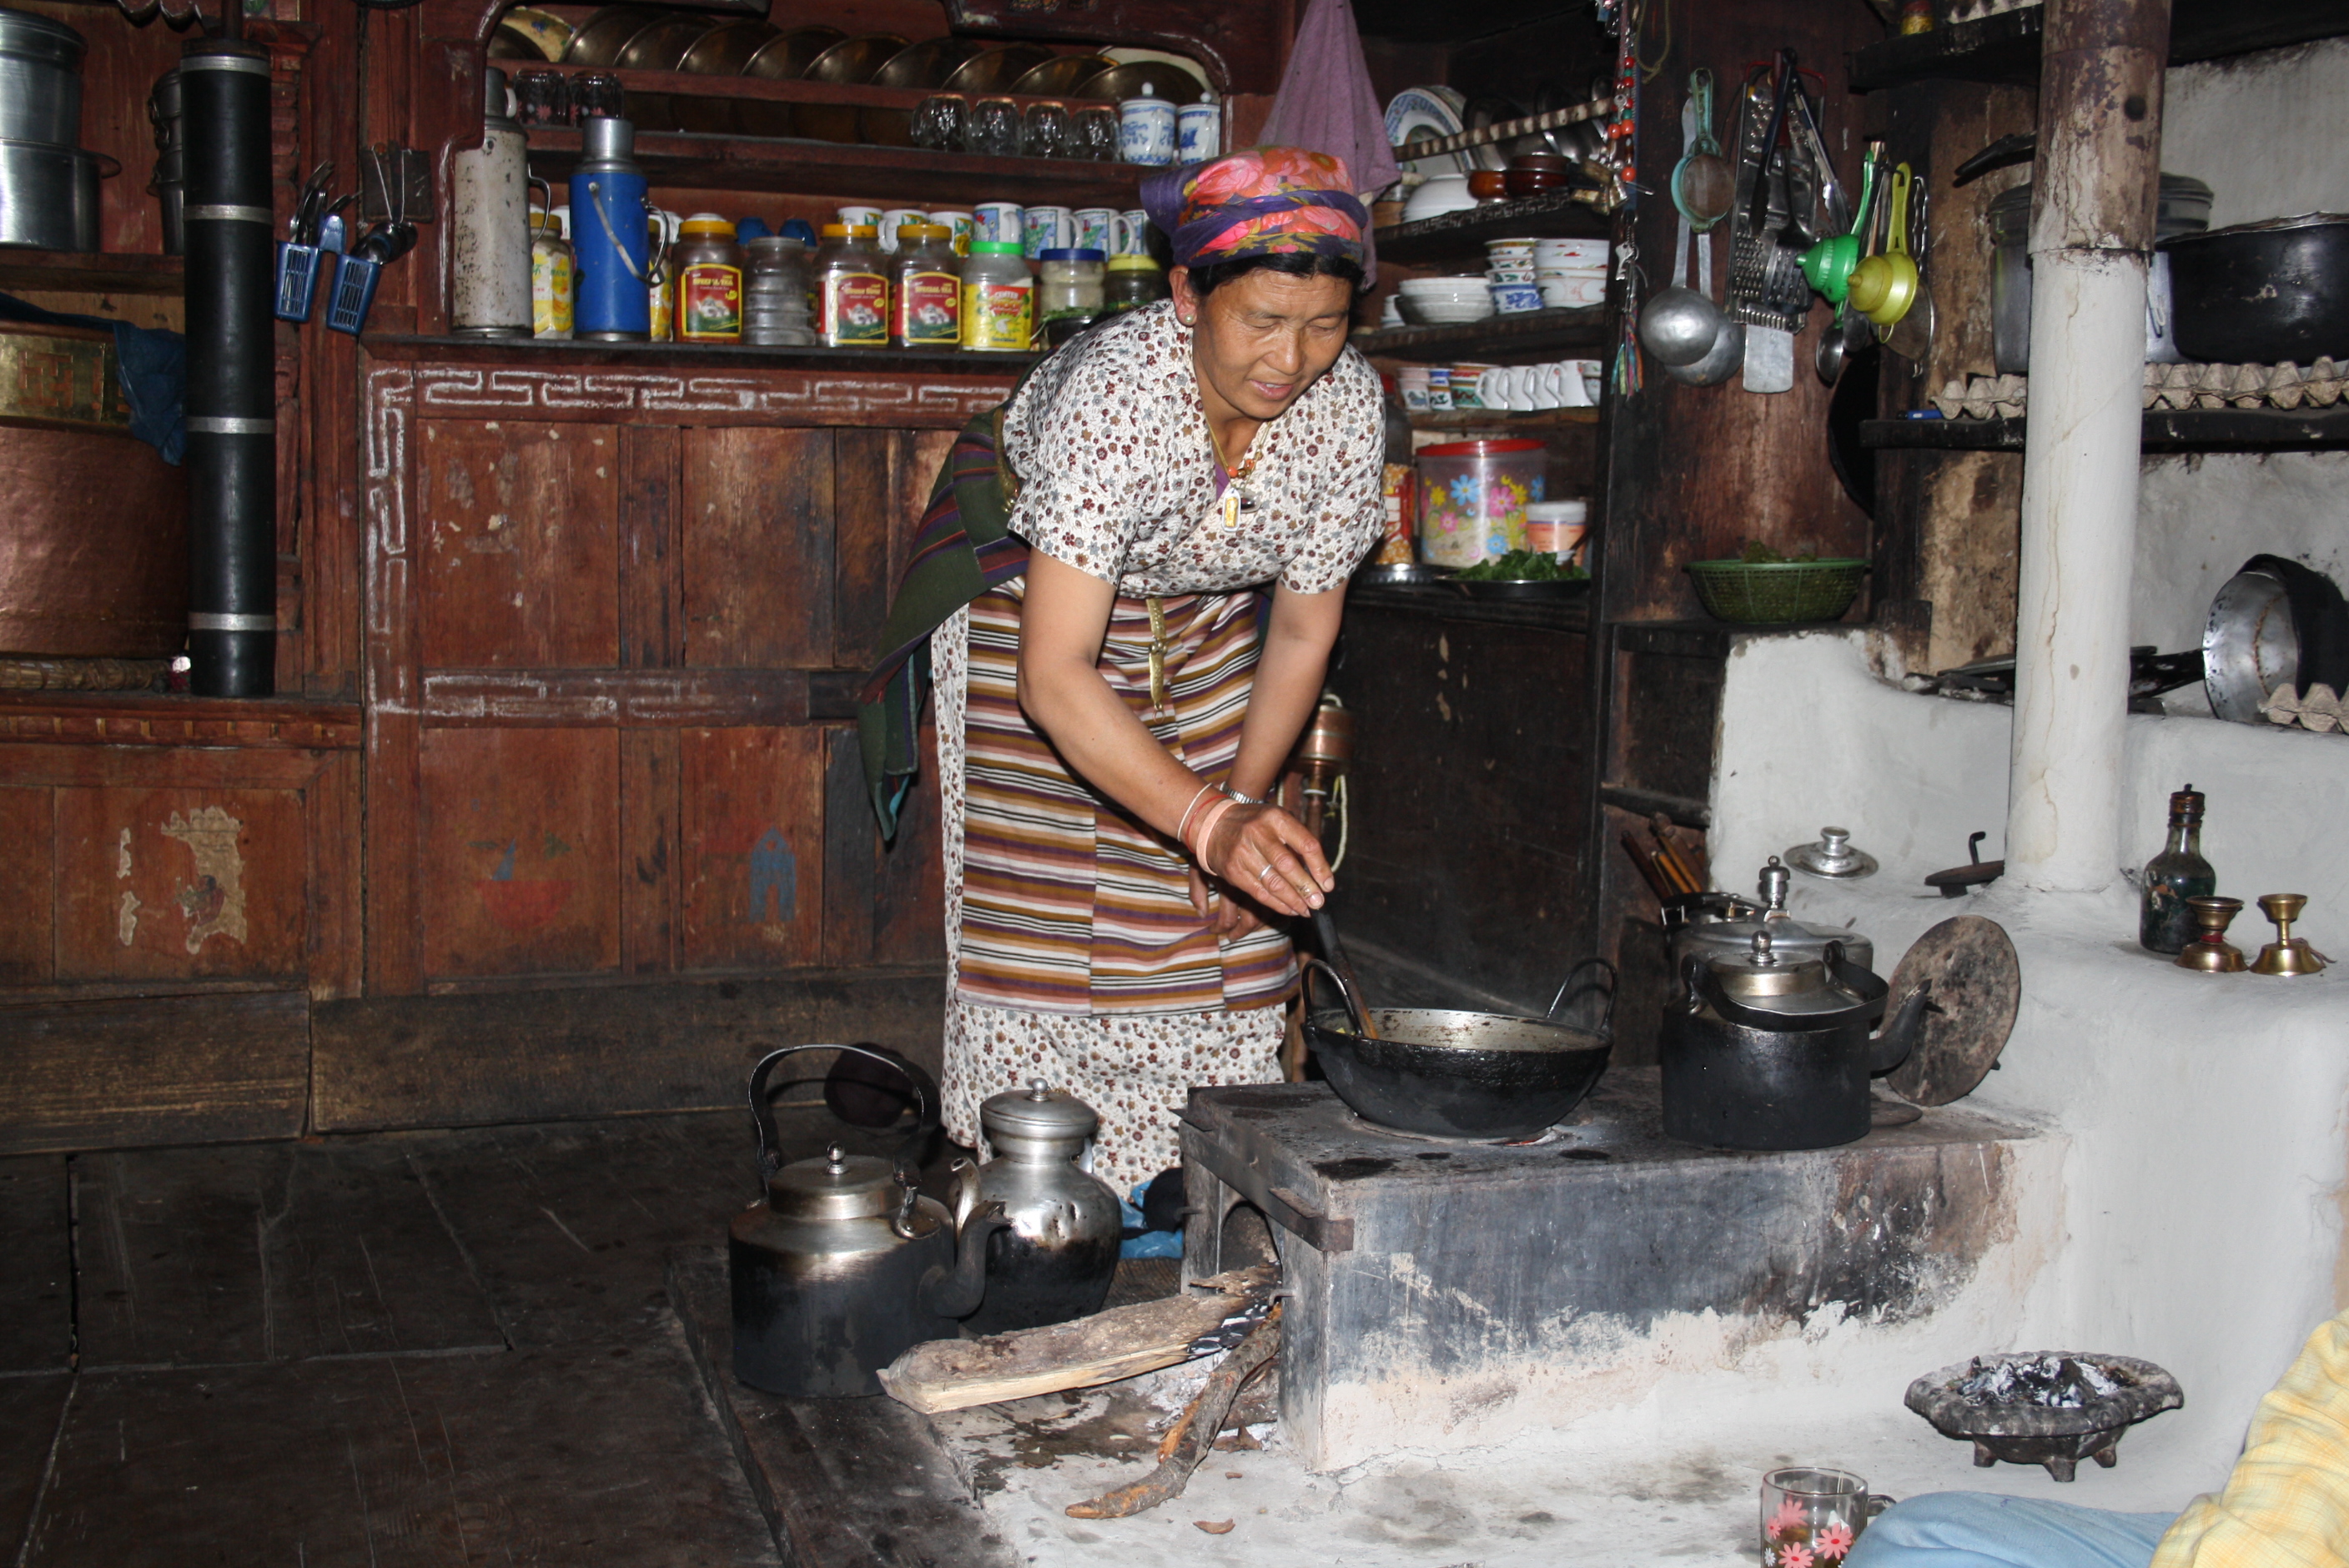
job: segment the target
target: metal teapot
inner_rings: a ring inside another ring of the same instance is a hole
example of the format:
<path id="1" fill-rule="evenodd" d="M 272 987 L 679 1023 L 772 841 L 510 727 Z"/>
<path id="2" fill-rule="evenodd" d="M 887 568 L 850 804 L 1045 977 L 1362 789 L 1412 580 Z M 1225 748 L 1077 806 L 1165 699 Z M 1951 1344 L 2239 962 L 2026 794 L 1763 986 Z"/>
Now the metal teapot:
<path id="1" fill-rule="evenodd" d="M 973 1334 L 994 1334 L 1065 1321 L 1101 1311 L 1116 1269 L 1123 1229 L 1122 1209 L 1114 1190 L 1074 1165 L 1098 1128 L 1099 1115 L 1082 1101 L 1038 1079 L 1029 1088 L 993 1095 L 979 1109 L 984 1135 L 997 1157 L 980 1168 L 957 1161 L 957 1222 L 998 1203 L 1010 1222 L 988 1243 L 986 1299 L 964 1326 Z"/>
<path id="2" fill-rule="evenodd" d="M 1816 956 L 1781 952 L 1767 929 L 1754 932 L 1744 953 L 1692 954 L 1679 970 L 1683 993 L 1668 1005 L 1659 1045 L 1664 1131 L 1676 1140 L 1707 1146 L 1757 1150 L 1798 1150 L 1831 1147 L 1864 1137 L 1871 1127 L 1869 1077 L 1893 1068 L 1908 1056 L 1929 998 L 1930 982 L 1923 983 L 1880 1033 L 1870 1030 L 1886 1010 L 1889 988 L 1881 978 L 1847 959 L 1841 944 L 1831 942 Z"/>
<path id="3" fill-rule="evenodd" d="M 1009 1222 L 998 1203 L 969 1204 L 959 1221 L 917 1190 L 919 1151 L 937 1128 L 938 1092 L 927 1074 L 891 1051 L 856 1046 L 804 1045 L 775 1050 L 760 1061 L 750 1078 L 750 1097 L 766 1198 L 731 1221 L 729 1250 L 733 1326 L 733 1373 L 754 1388 L 797 1397 L 849 1397 L 881 1393 L 876 1373 L 916 1343 L 956 1336 L 957 1324 L 985 1299 L 988 1242 Z M 766 1087 L 771 1070 L 789 1055 L 813 1050 L 847 1051 L 903 1071 L 914 1086 L 917 1123 L 912 1136 L 892 1160 L 846 1154 L 834 1143 L 823 1157 L 781 1165 Z"/>

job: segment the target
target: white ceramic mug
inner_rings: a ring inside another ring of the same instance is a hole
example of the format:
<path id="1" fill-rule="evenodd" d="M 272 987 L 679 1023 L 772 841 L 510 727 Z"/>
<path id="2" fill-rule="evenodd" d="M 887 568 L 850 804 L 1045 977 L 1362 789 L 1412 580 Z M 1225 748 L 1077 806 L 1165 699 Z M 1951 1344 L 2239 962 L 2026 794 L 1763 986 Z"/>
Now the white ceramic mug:
<path id="1" fill-rule="evenodd" d="M 1149 216 L 1143 210 L 1128 210 L 1118 214 L 1112 232 L 1116 254 L 1146 254 L 1148 251 Z"/>
<path id="2" fill-rule="evenodd" d="M 1019 203 L 995 201 L 978 204 L 976 210 L 976 240 L 988 242 L 1020 243 L 1024 242 L 1024 210 Z"/>
<path id="3" fill-rule="evenodd" d="M 884 210 L 876 206 L 843 206 L 837 210 L 837 222 L 849 228 L 863 227 L 880 228 Z"/>
<path id="4" fill-rule="evenodd" d="M 1105 257 L 1118 253 L 1115 242 L 1119 213 L 1114 210 L 1104 208 L 1084 208 L 1073 211 L 1076 247 L 1100 250 Z"/>
<path id="5" fill-rule="evenodd" d="M 1068 207 L 1054 205 L 1025 208 L 1020 237 L 1026 259 L 1037 260 L 1044 250 L 1071 248 L 1074 242 L 1074 217 Z"/>
<path id="6" fill-rule="evenodd" d="M 1513 400 L 1516 395 L 1513 385 L 1514 372 L 1511 367 L 1494 367 L 1484 372 L 1479 378 L 1478 394 L 1481 402 L 1488 409 L 1510 409 L 1521 407 Z"/>
<path id="7" fill-rule="evenodd" d="M 1583 402 L 1580 406 L 1598 407 L 1603 391 L 1606 367 L 1605 362 L 1598 359 L 1582 359 L 1564 363 L 1569 377 L 1578 379 L 1583 388 Z"/>
<path id="8" fill-rule="evenodd" d="M 1588 407 L 1578 375 L 1572 374 L 1565 364 L 1553 363 L 1540 366 L 1541 407 L 1551 408 Z"/>
<path id="9" fill-rule="evenodd" d="M 1154 89 L 1145 83 L 1142 96 L 1120 102 L 1120 160 L 1125 162 L 1148 166 L 1165 166 L 1174 161 L 1178 125 L 1176 106 L 1169 99 L 1155 97 Z"/>
<path id="10" fill-rule="evenodd" d="M 903 227 L 927 223 L 931 221 L 928 213 L 922 209 L 902 208 L 886 210 L 882 215 L 879 240 L 881 248 L 885 252 L 895 253 L 898 248 L 898 232 Z"/>
<path id="11" fill-rule="evenodd" d="M 947 227 L 951 232 L 951 243 L 957 255 L 968 256 L 970 244 L 976 236 L 976 221 L 972 211 L 950 210 L 932 211 L 926 215 L 930 222 Z"/>
<path id="12" fill-rule="evenodd" d="M 1397 387 L 1405 408 L 1414 412 L 1426 411 L 1430 407 L 1430 377 L 1427 366 L 1405 365 L 1396 371 Z"/>
<path id="13" fill-rule="evenodd" d="M 1200 102 L 1181 106 L 1177 112 L 1177 162 L 1187 165 L 1213 160 L 1222 155 L 1222 118 L 1220 107 L 1209 97 L 1203 97 Z"/>

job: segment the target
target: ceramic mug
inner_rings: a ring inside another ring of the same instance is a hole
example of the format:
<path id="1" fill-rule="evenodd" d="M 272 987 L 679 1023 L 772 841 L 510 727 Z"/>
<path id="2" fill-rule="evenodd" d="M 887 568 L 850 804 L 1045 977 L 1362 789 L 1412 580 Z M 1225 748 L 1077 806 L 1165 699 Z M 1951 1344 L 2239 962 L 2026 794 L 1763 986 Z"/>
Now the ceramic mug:
<path id="1" fill-rule="evenodd" d="M 1396 371 L 1397 387 L 1405 409 L 1413 412 L 1424 412 L 1430 408 L 1430 379 L 1428 367 L 1422 366 L 1403 366 Z"/>
<path id="2" fill-rule="evenodd" d="M 1563 363 L 1551 363 L 1540 367 L 1541 407 L 1555 408 L 1588 407 L 1580 377 Z"/>
<path id="3" fill-rule="evenodd" d="M 929 211 L 927 218 L 930 222 L 947 227 L 951 231 L 951 242 L 957 255 L 968 256 L 970 244 L 976 236 L 976 221 L 973 213 L 968 211 Z"/>
<path id="4" fill-rule="evenodd" d="M 1473 409 L 1489 407 L 1482 398 L 1482 375 L 1492 366 L 1475 364 L 1458 364 L 1451 366 L 1448 379 L 1454 409 Z"/>
<path id="5" fill-rule="evenodd" d="M 1580 406 L 1596 407 L 1599 405 L 1605 379 L 1605 362 L 1598 359 L 1582 359 L 1565 362 L 1568 377 L 1579 379 L 1582 386 L 1584 401 Z"/>
<path id="6" fill-rule="evenodd" d="M 1026 259 L 1037 260 L 1044 250 L 1072 248 L 1075 229 L 1073 214 L 1068 207 L 1055 205 L 1025 208 L 1020 237 Z"/>
<path id="7" fill-rule="evenodd" d="M 977 240 L 993 242 L 1024 243 L 1024 209 L 1018 203 L 997 201 L 981 203 L 976 208 L 975 236 Z"/>
<path id="8" fill-rule="evenodd" d="M 1177 161 L 1185 165 L 1210 161 L 1222 155 L 1222 119 L 1220 107 L 1210 98 L 1203 97 L 1200 102 L 1181 106 L 1177 112 Z"/>
<path id="9" fill-rule="evenodd" d="M 863 227 L 880 228 L 884 210 L 876 206 L 843 206 L 837 210 L 837 222 L 849 228 Z"/>
<path id="10" fill-rule="evenodd" d="M 1450 366 L 1427 366 L 1429 384 L 1429 408 L 1433 411 L 1449 411 L 1454 407 L 1450 383 Z"/>
<path id="11" fill-rule="evenodd" d="M 902 208 L 885 210 L 881 216 L 879 241 L 881 250 L 893 253 L 898 249 L 899 230 L 905 226 L 924 224 L 931 222 L 928 213 L 921 209 Z"/>
<path id="12" fill-rule="evenodd" d="M 1118 214 L 1117 222 L 1113 228 L 1113 240 L 1117 254 L 1147 254 L 1150 219 L 1143 210 L 1128 210 Z"/>
<path id="13" fill-rule="evenodd" d="M 1808 1568 L 1840 1568 L 1868 1522 L 1894 1501 L 1868 1491 L 1864 1479 L 1842 1470 L 1808 1467 L 1790 1467 L 1769 1471 L 1760 1488 L 1761 1561 L 1764 1568 L 1790 1568 L 1798 1563 Z"/>
<path id="14" fill-rule="evenodd" d="M 1490 409 L 1511 409 L 1520 406 L 1514 402 L 1513 380 L 1514 373 L 1509 367 L 1494 367 L 1485 371 L 1479 378 L 1478 394 L 1484 407 Z"/>
<path id="15" fill-rule="evenodd" d="M 1538 287 L 1532 284 L 1505 284 L 1495 283 L 1488 285 L 1496 312 L 1503 314 L 1523 313 L 1541 309 L 1543 302 Z"/>
<path id="16" fill-rule="evenodd" d="M 1100 250 L 1105 257 L 1118 253 L 1114 241 L 1120 214 L 1113 210 L 1103 208 L 1077 209 L 1073 213 L 1077 247 Z"/>
<path id="17" fill-rule="evenodd" d="M 1139 165 L 1164 167 L 1174 161 L 1178 125 L 1176 106 L 1169 99 L 1158 98 L 1146 86 L 1143 96 L 1121 101 L 1119 154 L 1122 160 Z"/>

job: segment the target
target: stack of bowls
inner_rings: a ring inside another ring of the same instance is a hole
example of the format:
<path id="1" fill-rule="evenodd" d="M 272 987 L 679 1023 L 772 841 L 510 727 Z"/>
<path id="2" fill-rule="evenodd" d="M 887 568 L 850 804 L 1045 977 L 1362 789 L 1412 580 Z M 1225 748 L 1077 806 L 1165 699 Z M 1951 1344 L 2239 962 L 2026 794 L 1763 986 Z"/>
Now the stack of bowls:
<path id="1" fill-rule="evenodd" d="M 82 86 L 79 71 L 87 43 L 77 30 L 44 15 L 0 8 L 0 243 L 90 253 L 98 249 L 100 164 L 113 162 L 78 146 Z"/>
<path id="2" fill-rule="evenodd" d="M 1542 309 L 1544 302 L 1537 283 L 1536 253 L 1538 242 L 1531 238 L 1504 238 L 1488 242 L 1487 287 L 1496 313 L 1517 314 Z"/>
<path id="3" fill-rule="evenodd" d="M 1591 308 L 1605 303 L 1610 242 L 1603 239 L 1548 238 L 1533 242 L 1534 277 L 1544 306 L 1551 308 Z"/>
<path id="4" fill-rule="evenodd" d="M 1404 318 L 1421 325 L 1463 325 L 1485 319 L 1495 314 L 1495 303 L 1489 291 L 1487 280 L 1481 276 L 1441 276 L 1404 280 L 1398 284 Z"/>

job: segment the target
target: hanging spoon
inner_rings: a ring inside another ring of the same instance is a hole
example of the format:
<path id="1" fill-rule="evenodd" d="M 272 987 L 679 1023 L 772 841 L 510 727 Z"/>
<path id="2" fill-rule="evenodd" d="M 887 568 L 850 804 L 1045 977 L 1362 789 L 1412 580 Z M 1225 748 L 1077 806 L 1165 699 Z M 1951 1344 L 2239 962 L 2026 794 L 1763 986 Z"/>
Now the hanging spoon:
<path id="1" fill-rule="evenodd" d="M 1692 119 L 1694 135 L 1687 139 L 1687 150 L 1673 172 L 1671 186 L 1675 204 L 1700 235 L 1707 232 L 1730 213 L 1734 202 L 1734 176 L 1713 131 L 1713 77 L 1708 67 L 1698 67 L 1690 74 L 1689 108 L 1684 111 L 1684 121 Z"/>
<path id="2" fill-rule="evenodd" d="M 1934 298 L 1923 271 L 1930 251 L 1929 199 L 1922 181 L 1914 184 L 1911 239 L 1919 274 L 1912 304 L 1884 336 L 1885 346 L 1910 361 L 1913 376 L 1925 374 L 1937 324 Z"/>

